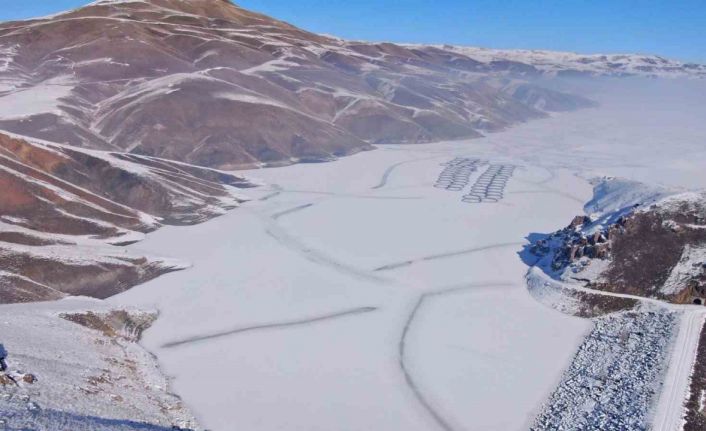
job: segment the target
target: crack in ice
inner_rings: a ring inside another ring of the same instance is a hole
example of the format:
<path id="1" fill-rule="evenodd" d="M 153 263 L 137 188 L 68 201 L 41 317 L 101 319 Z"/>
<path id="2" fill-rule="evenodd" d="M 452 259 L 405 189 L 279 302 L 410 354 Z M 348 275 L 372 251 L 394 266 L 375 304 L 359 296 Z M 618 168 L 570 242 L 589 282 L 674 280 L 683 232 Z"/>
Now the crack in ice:
<path id="1" fill-rule="evenodd" d="M 418 401 L 442 430 L 447 431 L 455 431 L 455 429 L 432 404 L 427 397 L 422 391 L 414 379 L 410 370 L 407 365 L 406 357 L 407 349 L 407 339 L 413 323 L 416 318 L 419 311 L 429 298 L 456 293 L 471 289 L 485 287 L 510 287 L 517 284 L 499 282 L 501 283 L 488 283 L 468 284 L 451 287 L 436 291 L 427 292 L 420 295 L 410 313 L 402 331 L 398 344 L 398 363 L 407 384 Z"/>
<path id="2" fill-rule="evenodd" d="M 430 255 L 419 258 L 396 262 L 378 267 L 373 270 L 375 272 L 388 271 L 415 264 L 421 262 L 437 260 L 485 251 L 493 249 L 512 247 L 521 246 L 527 244 L 524 242 L 509 242 L 507 243 L 502 243 L 479 247 L 472 248 L 449 252 Z"/>
<path id="3" fill-rule="evenodd" d="M 227 330 L 205 335 L 191 337 L 162 344 L 162 348 L 171 348 L 178 347 L 183 345 L 206 341 L 233 335 L 244 333 L 271 329 L 275 329 L 299 326 L 355 315 L 376 311 L 378 307 L 361 307 L 309 318 L 282 322 L 257 325 Z"/>

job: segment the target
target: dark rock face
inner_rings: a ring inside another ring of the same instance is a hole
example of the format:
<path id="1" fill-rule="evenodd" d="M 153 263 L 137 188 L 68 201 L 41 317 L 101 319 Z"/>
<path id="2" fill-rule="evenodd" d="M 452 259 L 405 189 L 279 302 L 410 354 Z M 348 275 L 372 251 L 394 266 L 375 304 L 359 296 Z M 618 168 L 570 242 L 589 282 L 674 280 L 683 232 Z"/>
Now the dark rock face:
<path id="1" fill-rule="evenodd" d="M 576 216 L 568 226 L 563 229 L 552 234 L 549 239 L 544 239 L 539 241 L 531 247 L 530 251 L 534 254 L 544 256 L 553 251 L 554 252 L 551 267 L 555 272 L 584 257 L 591 259 L 607 259 L 611 257 L 612 244 L 608 239 L 611 231 L 621 230 L 623 221 L 604 229 L 600 229 L 588 235 L 582 230 L 589 227 L 593 221 L 587 216 Z M 552 244 L 555 244 L 556 249 L 552 251 Z"/>
<path id="2" fill-rule="evenodd" d="M 311 33 L 220 0 L 151 0 L 136 2 L 98 2 L 55 17 L 0 24 L 0 65 L 7 63 L 0 71 L 0 104 L 11 104 L 40 95 L 43 102 L 19 112 L 0 110 L 0 129 L 70 145 L 173 159 L 206 166 L 232 168 L 261 163 L 278 164 L 302 161 L 323 161 L 371 148 L 371 144 L 421 142 L 474 137 L 552 112 L 591 106 L 584 98 L 551 91 L 515 78 L 532 75 L 534 67 L 510 62 L 482 63 L 460 53 L 429 46 L 411 47 L 385 43 L 348 42 Z"/>
<path id="3" fill-rule="evenodd" d="M 561 271 L 581 259 L 595 259 L 606 260 L 609 264 L 598 280 L 586 280 L 590 288 L 649 297 L 680 303 L 706 304 L 706 262 L 687 262 L 687 266 L 699 266 L 680 281 L 673 292 L 665 292 L 663 288 L 673 270 L 683 258 L 684 251 L 691 247 L 701 248 L 706 247 L 706 200 L 678 201 L 657 205 L 618 218 L 616 222 L 598 229 L 590 229 L 592 220 L 584 216 L 578 216 L 565 228 L 534 244 L 529 250 L 535 255 L 546 256 L 553 252 L 551 267 L 552 271 Z M 584 233 L 588 229 L 592 230 L 590 236 Z"/>
<path id="4" fill-rule="evenodd" d="M 10 386 L 17 385 L 16 381 L 10 376 L 4 373 L 0 373 L 0 386 Z"/>

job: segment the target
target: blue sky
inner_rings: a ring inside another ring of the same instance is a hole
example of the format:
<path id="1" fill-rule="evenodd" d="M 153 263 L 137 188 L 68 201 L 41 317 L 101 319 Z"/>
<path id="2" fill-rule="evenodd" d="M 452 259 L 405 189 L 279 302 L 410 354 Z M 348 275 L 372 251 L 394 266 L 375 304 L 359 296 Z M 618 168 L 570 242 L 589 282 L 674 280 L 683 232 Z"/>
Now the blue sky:
<path id="1" fill-rule="evenodd" d="M 652 53 L 687 61 L 706 62 L 706 0 L 239 0 L 238 5 L 265 13 L 312 31 L 331 34 L 350 39 L 421 43 L 446 43 L 500 48 L 525 48 L 566 50 L 589 53 L 598 52 L 623 52 Z M 86 4 L 88 0 L 0 0 L 0 20 L 25 18 L 52 13 Z"/>

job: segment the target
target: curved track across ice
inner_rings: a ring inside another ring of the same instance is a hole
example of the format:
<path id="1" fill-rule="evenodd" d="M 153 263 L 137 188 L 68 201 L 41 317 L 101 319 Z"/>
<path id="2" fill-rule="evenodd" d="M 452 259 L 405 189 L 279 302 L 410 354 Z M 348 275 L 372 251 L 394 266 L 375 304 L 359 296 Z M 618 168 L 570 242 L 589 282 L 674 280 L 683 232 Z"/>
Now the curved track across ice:
<path id="1" fill-rule="evenodd" d="M 204 335 L 190 337 L 165 343 L 162 347 L 167 348 L 172 348 L 194 343 L 207 341 L 223 337 L 250 332 L 263 330 L 287 328 L 292 327 L 306 325 L 343 317 L 367 313 L 377 310 L 377 307 L 362 307 L 324 315 L 305 318 L 297 320 L 256 325 L 242 328 L 238 328 Z"/>

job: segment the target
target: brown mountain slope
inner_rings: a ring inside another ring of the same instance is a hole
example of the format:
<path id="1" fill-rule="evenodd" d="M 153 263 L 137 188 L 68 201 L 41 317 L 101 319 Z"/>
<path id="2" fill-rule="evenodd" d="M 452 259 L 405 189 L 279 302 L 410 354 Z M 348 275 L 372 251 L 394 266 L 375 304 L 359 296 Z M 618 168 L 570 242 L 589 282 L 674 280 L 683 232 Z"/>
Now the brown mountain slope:
<path id="1" fill-rule="evenodd" d="M 159 258 L 133 255 L 116 246 L 140 240 L 144 233 L 157 229 L 161 224 L 185 224 L 199 222 L 219 215 L 241 202 L 231 189 L 251 186 L 245 179 L 217 171 L 148 157 L 78 149 L 47 143 L 32 142 L 0 133 L 0 271 L 0 303 L 57 299 L 67 294 L 107 297 L 168 271 L 183 268 L 184 264 Z"/>
<path id="2" fill-rule="evenodd" d="M 545 111 L 572 109 L 589 105 L 587 100 L 541 88 L 508 75 L 509 66 L 482 63 L 464 55 L 437 47 L 405 47 L 387 43 L 374 44 L 343 41 L 306 32 L 283 22 L 245 10 L 222 0 L 178 0 L 114 1 L 97 1 L 83 8 L 48 18 L 0 24 L 0 129 L 77 146 L 169 158 L 201 165 L 226 168 L 255 164 L 326 160 L 370 148 L 371 144 L 395 142 L 411 143 L 471 137 L 544 115 Z M 531 67 L 520 70 L 517 75 L 532 75 L 537 71 Z"/>

